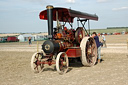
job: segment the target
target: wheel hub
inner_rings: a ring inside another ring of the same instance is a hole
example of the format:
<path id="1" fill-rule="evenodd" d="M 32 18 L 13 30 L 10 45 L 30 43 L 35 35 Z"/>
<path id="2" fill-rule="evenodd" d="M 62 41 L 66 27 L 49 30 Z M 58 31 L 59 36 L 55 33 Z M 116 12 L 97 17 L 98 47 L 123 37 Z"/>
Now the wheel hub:
<path id="1" fill-rule="evenodd" d="M 63 62 L 63 64 L 65 67 L 67 63 L 65 62 Z"/>

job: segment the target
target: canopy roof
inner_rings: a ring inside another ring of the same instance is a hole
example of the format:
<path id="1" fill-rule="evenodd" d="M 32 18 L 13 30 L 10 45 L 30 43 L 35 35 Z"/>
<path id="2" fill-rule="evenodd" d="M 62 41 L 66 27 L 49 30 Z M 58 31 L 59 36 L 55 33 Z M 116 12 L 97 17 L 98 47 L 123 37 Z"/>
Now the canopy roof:
<path id="1" fill-rule="evenodd" d="M 58 20 L 64 22 L 73 22 L 73 20 L 75 17 L 87 19 L 94 20 L 98 20 L 98 16 L 95 14 L 91 14 L 85 13 L 78 11 L 73 10 L 65 8 L 61 8 L 58 7 L 54 8 L 53 9 L 53 20 L 56 21 L 56 11 L 58 11 Z M 47 20 L 47 10 L 45 10 L 39 13 L 41 14 L 38 16 L 40 16 L 40 20 L 41 19 Z"/>

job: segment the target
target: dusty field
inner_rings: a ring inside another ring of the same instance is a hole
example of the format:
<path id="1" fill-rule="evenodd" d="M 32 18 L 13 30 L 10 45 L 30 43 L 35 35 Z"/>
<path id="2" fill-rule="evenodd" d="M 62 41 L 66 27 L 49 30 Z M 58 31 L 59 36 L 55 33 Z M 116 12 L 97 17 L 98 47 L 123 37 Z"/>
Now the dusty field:
<path id="1" fill-rule="evenodd" d="M 50 68 L 45 68 L 45 71 L 39 74 L 36 74 L 31 71 L 30 64 L 31 57 L 34 52 L 36 52 L 36 42 L 33 42 L 32 46 L 30 47 L 29 48 L 28 43 L 0 43 L 0 85 L 34 85 L 38 84 L 45 85 L 128 85 L 128 52 L 127 47 L 126 40 L 128 37 L 128 35 L 119 35 L 115 36 L 114 35 L 110 36 L 106 36 L 107 40 L 107 48 L 102 48 L 102 57 L 104 60 L 103 62 L 92 67 L 84 67 L 80 64 L 82 63 L 72 63 L 69 68 L 69 72 L 63 75 L 59 75 L 55 69 L 54 71 L 54 66 L 48 67 Z M 39 42 L 39 44 L 40 46 L 42 42 Z M 41 47 L 42 46 L 38 47 L 41 48 Z"/>

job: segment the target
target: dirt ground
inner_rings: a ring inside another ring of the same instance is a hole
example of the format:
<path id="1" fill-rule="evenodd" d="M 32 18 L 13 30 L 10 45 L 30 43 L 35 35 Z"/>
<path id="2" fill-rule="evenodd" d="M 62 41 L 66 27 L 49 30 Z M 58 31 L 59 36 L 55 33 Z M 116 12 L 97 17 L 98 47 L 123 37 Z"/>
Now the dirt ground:
<path id="1" fill-rule="evenodd" d="M 107 36 L 106 35 L 107 43 L 107 48 L 102 48 L 101 53 L 102 57 L 104 61 L 101 63 L 91 67 L 85 67 L 80 64 L 82 63 L 71 63 L 69 69 L 69 71 L 65 74 L 60 76 L 54 68 L 55 65 L 45 68 L 45 71 L 41 73 L 37 74 L 32 72 L 30 65 L 31 56 L 35 53 L 37 49 L 36 44 L 34 41 L 31 47 L 28 46 L 28 43 L 0 43 L 0 85 L 34 85 L 38 84 L 43 85 L 128 85 L 128 52 L 126 40 L 128 37 L 128 35 L 111 35 Z M 41 45 L 42 41 L 40 41 L 39 44 L 40 47 L 39 47 L 41 50 Z"/>

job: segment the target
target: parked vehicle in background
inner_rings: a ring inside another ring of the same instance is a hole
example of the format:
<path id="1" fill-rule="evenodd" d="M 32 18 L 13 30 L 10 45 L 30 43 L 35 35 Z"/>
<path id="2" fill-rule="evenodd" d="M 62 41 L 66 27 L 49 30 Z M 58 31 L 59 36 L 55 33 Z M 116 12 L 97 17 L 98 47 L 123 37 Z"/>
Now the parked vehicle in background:
<path id="1" fill-rule="evenodd" d="M 7 42 L 16 42 L 20 40 L 16 38 L 18 37 L 13 37 L 15 36 L 11 37 L 7 37 Z"/>
<path id="2" fill-rule="evenodd" d="M 120 33 L 115 32 L 115 33 L 112 34 L 116 35 L 120 35 L 122 33 Z"/>
<path id="3" fill-rule="evenodd" d="M 2 43 L 7 41 L 7 37 L 1 37 L 0 40 L 1 44 Z"/>

